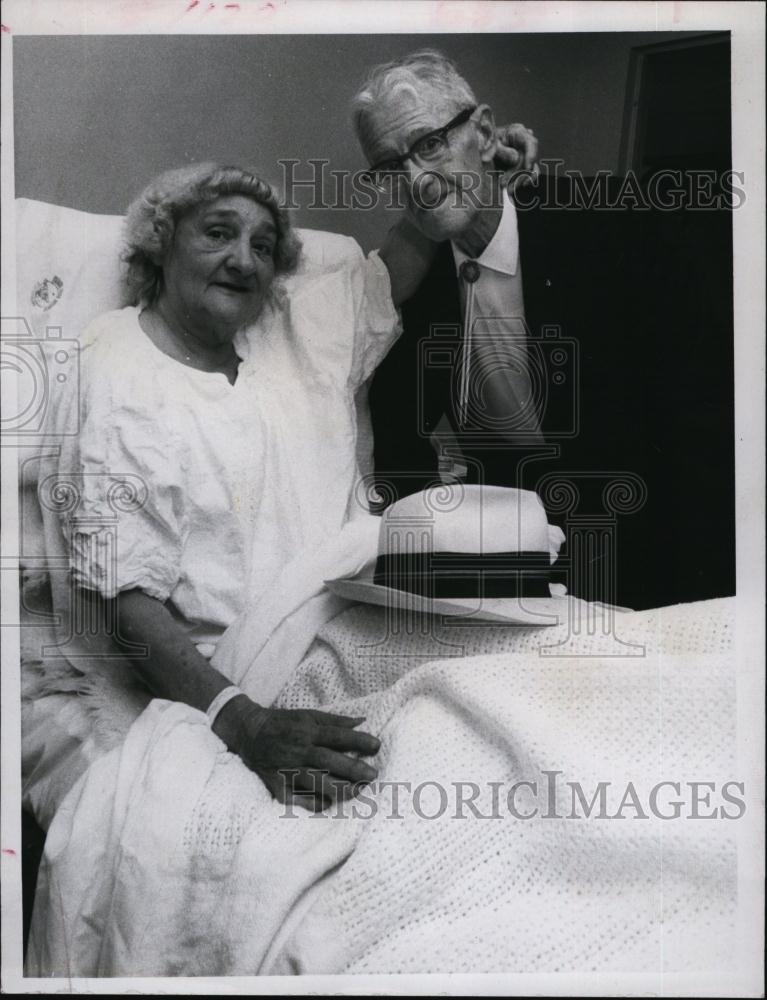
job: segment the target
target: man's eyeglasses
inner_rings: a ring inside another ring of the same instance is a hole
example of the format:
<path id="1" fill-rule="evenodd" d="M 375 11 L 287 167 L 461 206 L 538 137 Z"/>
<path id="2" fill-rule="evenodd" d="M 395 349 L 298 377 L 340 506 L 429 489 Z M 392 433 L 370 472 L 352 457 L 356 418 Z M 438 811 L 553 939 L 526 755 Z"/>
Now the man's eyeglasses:
<path id="1" fill-rule="evenodd" d="M 452 130 L 467 122 L 476 110 L 475 106 L 463 110 L 445 125 L 422 136 L 411 145 L 407 152 L 400 156 L 380 161 L 363 172 L 362 177 L 378 188 L 384 188 L 387 181 L 395 180 L 405 174 L 405 161 L 413 160 L 423 167 L 437 164 L 444 160 L 449 152 L 448 134 Z"/>

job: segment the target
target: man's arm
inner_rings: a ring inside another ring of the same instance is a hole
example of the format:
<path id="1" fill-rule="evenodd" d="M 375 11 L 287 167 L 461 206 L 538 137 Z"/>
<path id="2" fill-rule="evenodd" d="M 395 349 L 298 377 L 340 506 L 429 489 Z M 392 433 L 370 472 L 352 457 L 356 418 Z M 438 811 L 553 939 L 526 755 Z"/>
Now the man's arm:
<path id="1" fill-rule="evenodd" d="M 438 244 L 424 237 L 404 216 L 391 228 L 378 252 L 389 272 L 393 303 L 398 307 L 414 294 L 427 272 L 435 255 Z"/>

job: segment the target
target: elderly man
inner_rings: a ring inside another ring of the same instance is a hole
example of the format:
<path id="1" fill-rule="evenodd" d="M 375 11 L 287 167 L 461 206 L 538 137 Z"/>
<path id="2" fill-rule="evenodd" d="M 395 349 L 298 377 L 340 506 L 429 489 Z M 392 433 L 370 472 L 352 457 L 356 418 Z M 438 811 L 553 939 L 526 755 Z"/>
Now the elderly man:
<path id="1" fill-rule="evenodd" d="M 396 195 L 415 227 L 441 244 L 425 281 L 403 306 L 404 332 L 376 373 L 370 393 L 378 489 L 385 503 L 421 488 L 450 472 L 478 481 L 536 489 L 569 538 L 557 563 L 572 594 L 640 609 L 734 594 L 733 367 L 731 219 L 728 211 L 634 210 L 618 196 L 625 178 L 608 176 L 607 194 L 614 210 L 578 204 L 572 177 L 546 176 L 538 188 L 518 189 L 511 200 L 494 169 L 497 141 L 491 108 L 479 102 L 451 62 L 435 51 L 422 51 L 374 69 L 353 101 L 354 124 L 374 183 Z"/>
<path id="2" fill-rule="evenodd" d="M 491 107 L 480 102 L 449 60 L 431 49 L 374 68 L 352 102 L 354 123 L 375 186 L 396 196 L 423 235 L 442 244 L 426 280 L 403 308 L 404 334 L 377 371 L 370 394 L 375 444 L 376 473 L 380 492 L 388 500 L 420 489 L 446 471 L 467 477 L 471 481 L 514 485 L 524 482 L 522 457 L 546 452 L 536 400 L 536 380 L 531 378 L 525 315 L 526 298 L 519 235 L 521 219 L 496 167 L 497 135 Z"/>

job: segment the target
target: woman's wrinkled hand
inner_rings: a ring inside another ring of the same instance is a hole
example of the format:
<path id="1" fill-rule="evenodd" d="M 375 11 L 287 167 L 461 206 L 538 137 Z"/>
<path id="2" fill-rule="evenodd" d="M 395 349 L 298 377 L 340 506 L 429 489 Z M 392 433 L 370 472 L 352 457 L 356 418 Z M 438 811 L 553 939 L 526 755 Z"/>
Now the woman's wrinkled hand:
<path id="1" fill-rule="evenodd" d="M 380 740 L 355 728 L 365 719 L 332 714 L 314 710 L 294 710 L 263 708 L 241 695 L 225 705 L 214 724 L 213 730 L 247 766 L 259 775 L 274 797 L 283 802 L 293 800 L 312 809 L 321 809 L 341 798 L 354 794 L 355 787 L 375 779 L 378 771 L 354 755 L 374 756 L 380 748 Z"/>
<path id="2" fill-rule="evenodd" d="M 520 123 L 516 123 L 497 127 L 496 131 L 498 143 L 495 156 L 496 166 L 504 172 L 504 178 L 512 193 L 520 186 L 528 184 L 537 184 L 540 174 L 538 162 L 538 140 L 531 129 Z"/>

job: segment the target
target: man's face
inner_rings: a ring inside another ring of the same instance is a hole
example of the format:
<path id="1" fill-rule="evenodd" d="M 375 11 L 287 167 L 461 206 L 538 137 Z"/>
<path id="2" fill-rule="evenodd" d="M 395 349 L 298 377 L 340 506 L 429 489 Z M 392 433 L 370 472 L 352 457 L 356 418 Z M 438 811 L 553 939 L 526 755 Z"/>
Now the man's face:
<path id="1" fill-rule="evenodd" d="M 480 107 L 472 118 L 448 132 L 446 151 L 438 162 L 421 162 L 408 158 L 403 165 L 403 173 L 399 180 L 399 198 L 413 223 L 428 238 L 437 241 L 454 239 L 469 230 L 476 221 L 481 205 L 488 202 L 488 176 L 486 172 L 491 165 L 494 152 L 494 127 L 491 133 L 480 126 L 479 117 L 492 118 L 488 111 L 484 117 Z M 434 93 L 426 91 L 417 97 L 401 92 L 373 107 L 366 115 L 361 140 L 362 148 L 370 166 L 404 155 L 423 136 L 446 125 L 461 110 Z"/>

